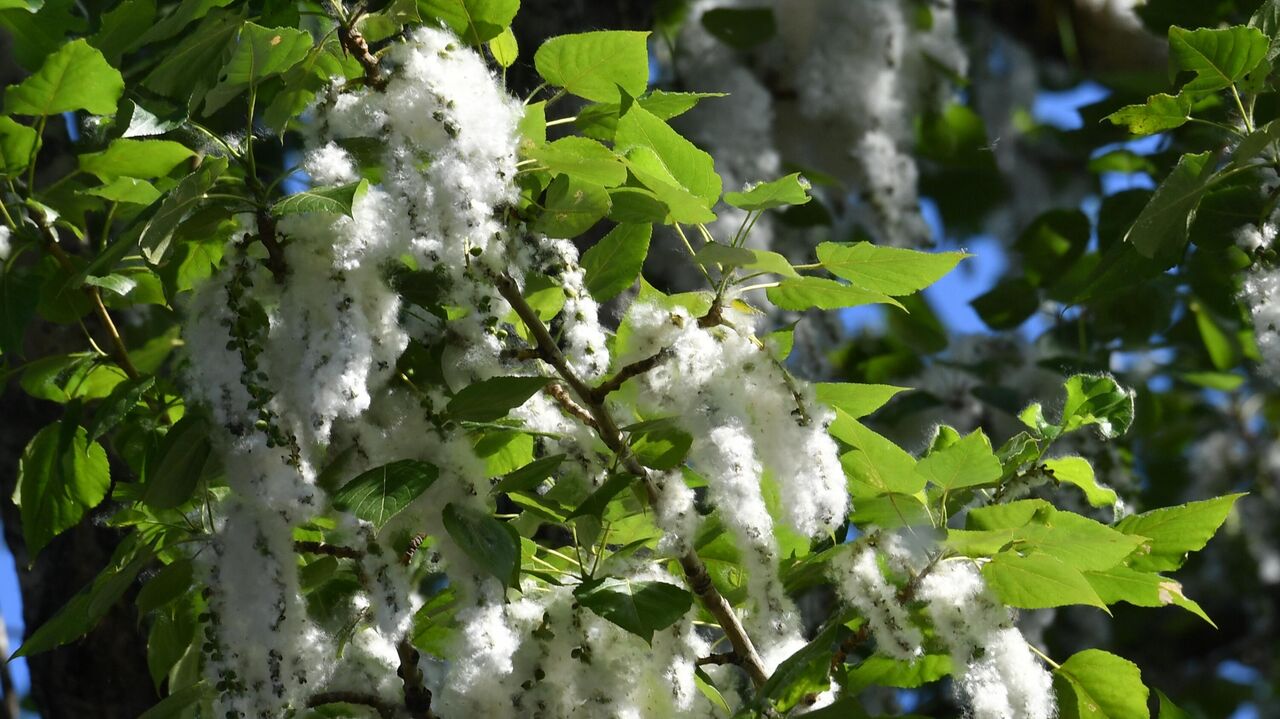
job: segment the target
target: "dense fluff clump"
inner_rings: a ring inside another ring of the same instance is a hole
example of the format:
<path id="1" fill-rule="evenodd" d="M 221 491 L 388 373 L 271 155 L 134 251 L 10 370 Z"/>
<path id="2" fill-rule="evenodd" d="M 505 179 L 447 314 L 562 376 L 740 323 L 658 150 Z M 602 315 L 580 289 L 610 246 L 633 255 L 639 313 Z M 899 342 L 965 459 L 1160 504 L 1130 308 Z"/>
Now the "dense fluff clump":
<path id="1" fill-rule="evenodd" d="M 708 496 L 742 553 L 753 610 L 749 623 L 772 643 L 796 634 L 797 613 L 777 577 L 779 554 L 773 516 L 766 500 L 766 486 L 776 486 L 779 500 L 776 511 L 789 527 L 806 536 L 819 536 L 833 530 L 847 513 L 848 499 L 837 447 L 826 431 L 832 417 L 829 410 L 816 403 L 807 387 L 796 387 L 764 346 L 749 333 L 751 319 L 740 313 L 727 309 L 724 324 L 704 328 L 686 309 L 638 303 L 631 308 L 626 321 L 630 346 L 623 362 L 635 361 L 665 351 L 669 356 L 639 379 L 641 404 L 677 417 L 693 437 L 689 462 L 708 482 Z"/>
<path id="2" fill-rule="evenodd" d="M 898 588 L 887 580 L 878 560 L 876 551 L 869 545 L 842 554 L 832 561 L 830 570 L 841 599 L 859 610 L 869 623 L 879 651 L 894 658 L 909 661 L 921 656 L 923 639 L 920 632 L 911 622 L 903 602 L 898 598 Z"/>
<path id="3" fill-rule="evenodd" d="M 926 602 L 928 613 L 939 638 L 951 651 L 958 695 L 974 719 L 1051 719 L 1057 714 L 1051 676 L 1040 663 L 1017 628 L 1013 626 L 1010 613 L 989 590 L 976 566 L 968 560 L 959 559 L 940 562 L 920 583 L 918 597 Z"/>
<path id="4" fill-rule="evenodd" d="M 1264 371 L 1273 379 L 1280 379 L 1280 272 L 1266 269 L 1255 269 L 1246 276 L 1242 287 L 1241 298 L 1249 308 L 1253 321 L 1255 336 Z"/>

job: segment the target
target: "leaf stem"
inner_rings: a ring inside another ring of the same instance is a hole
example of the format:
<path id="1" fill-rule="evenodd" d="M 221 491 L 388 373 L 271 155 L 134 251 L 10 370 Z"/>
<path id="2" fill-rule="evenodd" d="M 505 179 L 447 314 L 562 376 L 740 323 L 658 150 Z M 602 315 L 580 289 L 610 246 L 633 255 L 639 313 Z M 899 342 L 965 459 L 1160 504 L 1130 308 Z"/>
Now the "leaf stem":
<path id="1" fill-rule="evenodd" d="M 1236 86 L 1233 82 L 1230 87 L 1233 98 L 1248 133 L 1252 133 L 1254 128 L 1251 116 L 1246 110 Z"/>

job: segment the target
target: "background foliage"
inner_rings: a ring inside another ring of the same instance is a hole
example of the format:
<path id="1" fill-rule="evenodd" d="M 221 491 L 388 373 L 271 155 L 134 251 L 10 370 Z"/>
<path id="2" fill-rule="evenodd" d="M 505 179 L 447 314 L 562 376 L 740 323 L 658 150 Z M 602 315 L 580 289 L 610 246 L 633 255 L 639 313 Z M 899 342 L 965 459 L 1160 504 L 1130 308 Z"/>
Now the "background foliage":
<path id="1" fill-rule="evenodd" d="M 846 128 L 775 134 L 818 150 L 793 153 L 780 141 L 778 173 L 733 177 L 730 111 L 709 136 L 696 123 L 743 93 L 680 54 L 702 32 L 751 68 L 764 67 L 780 35 L 774 9 L 661 2 L 633 17 L 630 31 L 543 38 L 522 30 L 517 1 L 393 2 L 364 6 L 206 0 L 93 2 L 0 3 L 14 69 L 0 119 L 0 161 L 8 232 L 0 288 L 0 354 L 7 384 L 6 441 L 20 446 L 5 534 L 23 573 L 36 704 L 51 718 L 73 711 L 52 692 L 69 656 L 115 678 L 86 699 L 133 717 L 168 696 L 153 716 L 182 716 L 210 699 L 200 673 L 199 582 L 183 544 L 200 541 L 226 488 L 208 416 L 186 410 L 180 328 L 193 289 L 241 258 L 277 277 L 290 272 L 273 229 L 292 214 L 350 214 L 382 174 L 373 149 L 349 143 L 365 175 L 344 185 L 314 186 L 298 169 L 313 102 L 335 76 L 356 87 L 385 81 L 373 58 L 416 24 L 444 25 L 481 53 L 526 104 L 516 222 L 581 247 L 585 287 L 616 325 L 634 294 L 710 317 L 739 286 L 772 323 L 768 347 L 830 407 L 855 510 L 831 539 L 788 539 L 780 576 L 789 591 L 819 605 L 807 645 L 760 687 L 752 707 L 785 713 L 835 680 L 844 691 L 835 711 L 952 716 L 959 710 L 936 665 L 895 662 L 876 652 L 857 616 L 842 616 L 824 567 L 844 541 L 906 524 L 928 530 L 950 554 L 992 558 L 981 572 L 1005 605 L 1027 609 L 1022 629 L 1053 658 L 1061 716 L 1275 715 L 1276 510 L 1274 325 L 1265 323 L 1265 293 L 1246 291 L 1272 268 L 1280 108 L 1273 83 L 1280 9 L 1275 3 L 1151 1 L 1116 20 L 1091 3 L 962 3 L 955 9 L 969 76 L 947 78 L 941 101 L 909 106 L 895 132 L 914 160 L 937 247 L 895 241 L 868 178 L 812 159 L 848 141 Z M 589 495 L 536 493 L 561 462 L 505 418 L 548 384 L 542 377 L 499 377 L 450 391 L 440 416 L 465 428 L 494 478 L 495 515 L 438 507 L 447 536 L 505 584 L 578 571 L 582 606 L 648 640 L 699 603 L 685 587 L 600 575 L 537 548 L 580 547 L 576 536 L 648 516 L 635 472 L 615 472 Z M 439 481 L 433 465 L 407 459 L 359 473 L 320 471 L 334 509 L 380 529 Z M 641 415 L 624 424 L 629 451 L 648 472 L 680 468 L 693 441 L 681 427 Z M 955 331 L 955 294 L 916 292 L 1004 258 L 970 306 L 982 324 Z M 449 642 L 448 590 L 419 577 L 434 592 L 414 623 L 413 644 L 440 655 Z M 1040 121 L 1036 97 L 1083 87 L 1098 97 L 1067 130 Z M 454 321 L 432 278 L 406 264 L 394 286 L 415 307 Z M 357 592 L 347 556 L 303 551 L 303 576 L 336 573 L 315 591 Z M 550 323 L 566 299 L 550 281 L 541 294 L 526 281 L 522 291 L 538 320 Z M 737 560 L 710 552 L 712 577 L 731 603 L 746 600 L 732 578 Z M 424 385 L 444 385 L 428 346 L 400 364 Z M 627 541 L 601 539 L 603 558 L 657 544 L 650 526 Z M 87 545 L 100 547 L 86 576 L 50 579 Z M 1019 508 L 1016 518 L 978 512 L 945 521 L 974 500 Z M 946 7 L 907 2 L 922 37 Z M 530 348 L 539 344 L 531 317 L 503 318 Z M 331 538 L 323 521 L 294 534 L 314 550 Z M 781 108 L 797 89 L 761 71 Z M 868 78 L 838 75 L 837 90 Z"/>

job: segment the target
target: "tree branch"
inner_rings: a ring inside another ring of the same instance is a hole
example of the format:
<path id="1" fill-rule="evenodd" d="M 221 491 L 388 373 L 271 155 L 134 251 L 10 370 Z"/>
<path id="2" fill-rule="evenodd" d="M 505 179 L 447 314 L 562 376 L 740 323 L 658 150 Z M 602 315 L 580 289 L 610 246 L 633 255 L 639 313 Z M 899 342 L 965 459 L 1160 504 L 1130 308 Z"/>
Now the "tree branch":
<path id="1" fill-rule="evenodd" d="M 672 355 L 672 348 L 666 347 L 650 357 L 638 361 L 623 367 L 612 377 L 606 380 L 592 390 L 592 399 L 599 402 L 603 401 L 612 393 L 620 389 L 623 384 L 630 379 L 648 372 L 660 364 Z"/>
<path id="2" fill-rule="evenodd" d="M 597 433 L 608 448 L 621 458 L 628 472 L 642 478 L 650 503 L 656 504 L 657 494 L 650 473 L 631 454 L 614 419 L 602 402 L 595 399 L 592 388 L 577 377 L 536 312 L 526 301 L 512 278 L 504 274 L 495 278 L 496 287 L 529 329 L 542 355 L 574 392 L 595 421 Z M 705 607 L 715 618 L 738 656 L 742 658 L 741 664 L 757 688 L 765 683 L 768 677 L 761 659 L 731 606 L 713 585 L 704 563 L 691 548 L 679 560 L 690 587 Z"/>
<path id="3" fill-rule="evenodd" d="M 423 675 L 418 665 L 420 656 L 418 651 L 407 637 L 397 644 L 397 650 L 400 660 L 400 666 L 397 672 L 403 683 L 406 708 L 413 719 L 435 719 L 435 715 L 431 712 L 432 694 L 424 685 Z"/>
<path id="4" fill-rule="evenodd" d="M 599 430 L 593 415 L 575 402 L 561 383 L 551 383 L 544 389 L 566 412 L 590 427 Z"/>
<path id="5" fill-rule="evenodd" d="M 382 719 L 394 719 L 396 712 L 396 707 L 374 695 L 356 692 L 335 691 L 318 693 L 312 696 L 306 704 L 309 709 L 331 704 L 346 704 L 367 706 L 376 710 Z"/>
<path id="6" fill-rule="evenodd" d="M 282 284 L 287 276 L 288 268 L 284 256 L 284 250 L 278 239 L 276 219 L 268 209 L 259 209 L 257 213 L 257 225 L 258 233 L 257 238 L 267 252 L 266 266 L 271 272 L 277 284 Z"/>
<path id="7" fill-rule="evenodd" d="M 341 558 L 360 559 L 364 553 L 359 550 L 344 546 L 327 544 L 319 542 L 299 540 L 294 542 L 294 548 L 296 552 L 327 555 Z"/>
<path id="8" fill-rule="evenodd" d="M 699 666 L 714 665 L 735 664 L 739 664 L 739 657 L 734 651 L 714 653 L 706 657 L 699 658 L 696 663 Z"/>
<path id="9" fill-rule="evenodd" d="M 381 91 L 385 88 L 387 80 L 382 74 L 378 58 L 370 52 L 367 42 L 356 28 L 348 26 L 348 24 L 339 22 L 338 35 L 342 48 L 357 60 L 364 70 L 364 80 L 367 85 Z"/>

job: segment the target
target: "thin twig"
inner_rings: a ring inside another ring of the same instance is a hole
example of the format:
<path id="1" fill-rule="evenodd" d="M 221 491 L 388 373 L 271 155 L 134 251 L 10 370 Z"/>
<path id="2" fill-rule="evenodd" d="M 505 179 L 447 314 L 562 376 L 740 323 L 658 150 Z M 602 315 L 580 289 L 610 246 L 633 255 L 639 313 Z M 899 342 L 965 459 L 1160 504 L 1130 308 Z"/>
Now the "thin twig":
<path id="1" fill-rule="evenodd" d="M 714 653 L 706 657 L 699 658 L 696 662 L 697 666 L 716 665 L 735 664 L 739 663 L 739 657 L 734 651 Z"/>
<path id="2" fill-rule="evenodd" d="M 628 472 L 642 478 L 650 503 L 656 505 L 657 493 L 649 473 L 630 452 L 614 419 L 603 403 L 594 399 L 592 389 L 576 375 L 536 312 L 524 298 L 514 280 L 505 274 L 495 277 L 496 287 L 529 329 L 546 362 L 550 364 L 578 397 L 595 421 L 595 430 L 606 446 L 620 458 Z M 767 672 L 753 644 L 731 606 L 714 586 L 705 565 L 693 549 L 678 558 L 690 588 L 716 620 L 737 654 L 742 658 L 741 664 L 757 688 L 763 685 L 767 679 Z"/>
<path id="3" fill-rule="evenodd" d="M 620 389 L 627 380 L 643 374 L 653 369 L 672 355 L 672 349 L 668 347 L 651 356 L 623 367 L 613 376 L 606 380 L 592 390 L 592 399 L 596 401 L 603 401 L 610 394 Z"/>
<path id="4" fill-rule="evenodd" d="M 545 388 L 546 393 L 556 401 L 565 412 L 578 419 L 593 429 L 598 429 L 597 423 L 591 413 L 575 402 L 563 385 L 554 381 Z"/>
<path id="5" fill-rule="evenodd" d="M 300 553 L 311 553 L 351 559 L 360 559 L 364 553 L 358 549 L 312 541 L 299 540 L 294 542 L 294 550 Z"/>

